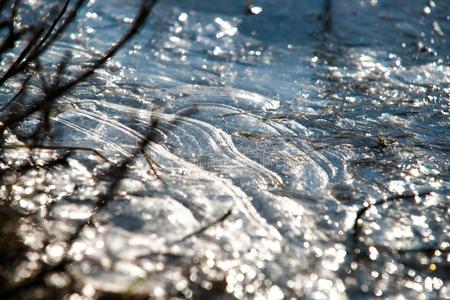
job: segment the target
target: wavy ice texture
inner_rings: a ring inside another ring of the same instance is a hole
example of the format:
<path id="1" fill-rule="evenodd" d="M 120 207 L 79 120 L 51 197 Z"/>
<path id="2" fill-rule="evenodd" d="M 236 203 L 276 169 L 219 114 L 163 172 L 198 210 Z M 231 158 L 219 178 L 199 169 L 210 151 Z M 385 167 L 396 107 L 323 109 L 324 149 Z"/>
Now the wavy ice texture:
<path id="1" fill-rule="evenodd" d="M 449 275 L 449 112 L 448 21 L 441 18 L 450 8 L 445 1 L 434 3 L 435 25 L 423 11 L 422 3 L 399 6 L 373 1 L 335 1 L 325 14 L 318 1 L 268 2 L 259 16 L 244 16 L 238 2 L 162 1 L 138 36 L 91 78 L 60 99 L 51 116 L 52 136 L 44 145 L 79 148 L 73 151 L 66 166 L 58 166 L 47 171 L 38 168 L 27 171 L 16 180 L 9 197 L 13 207 L 22 214 L 34 213 L 40 235 L 24 225 L 20 236 L 38 251 L 46 249 L 46 260 L 57 260 L 63 247 L 73 261 L 67 271 L 81 283 L 86 297 L 93 297 L 93 293 L 148 294 L 155 298 L 184 297 L 189 298 L 288 299 L 292 297 L 343 299 L 351 297 L 450 297 Z M 50 66 L 68 49 L 73 55 L 66 78 L 82 69 L 81 65 L 117 39 L 116 29 L 131 22 L 136 1 L 93 1 L 81 11 L 70 31 L 41 57 L 43 64 Z M 90 218 L 99 195 L 108 187 L 107 167 L 133 154 L 150 129 L 155 131 L 155 138 L 131 163 L 113 196 L 72 244 L 64 244 L 79 223 Z M 41 119 L 33 116 L 12 129 L 8 140 L 14 145 L 16 137 L 32 131 Z M 28 149 L 6 149 L 4 155 L 8 163 L 19 165 L 28 161 Z M 434 38 L 434 49 L 420 55 L 412 44 L 419 40 L 431 45 L 428 38 Z M 36 161 L 47 161 L 59 151 L 33 150 Z M 1 100 L 7 99 L 15 83 L 10 83 L 2 89 Z M 157 128 L 151 128 L 150 118 L 158 119 Z M 391 32 L 392 25 L 399 30 L 399 36 Z M 16 276 L 20 278 L 25 271 L 18 268 Z M 409 19 L 417 14 L 424 22 Z M 36 1 L 45 8 L 47 2 Z"/>

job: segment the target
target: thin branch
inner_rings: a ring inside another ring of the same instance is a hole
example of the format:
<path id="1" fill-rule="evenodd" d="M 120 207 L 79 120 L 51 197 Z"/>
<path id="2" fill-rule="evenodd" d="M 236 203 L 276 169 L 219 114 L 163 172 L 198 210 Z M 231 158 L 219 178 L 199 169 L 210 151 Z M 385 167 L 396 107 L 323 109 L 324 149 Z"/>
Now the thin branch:
<path id="1" fill-rule="evenodd" d="M 0 111 L 2 111 L 9 106 L 18 99 L 22 96 L 26 94 L 26 92 L 28 85 L 30 78 L 31 80 L 32 75 L 28 75 L 22 83 L 22 85 L 18 93 L 17 93 L 7 102 L 0 108 Z"/>
<path id="2" fill-rule="evenodd" d="M 47 145 L 37 145 L 37 144 L 30 146 L 31 145 L 19 144 L 9 144 L 7 145 L 3 145 L 2 148 L 5 149 L 14 149 L 25 148 L 31 150 L 35 149 L 52 150 L 56 150 L 77 151 L 83 151 L 92 152 L 106 162 L 112 163 L 111 162 L 103 153 L 102 153 L 94 148 L 85 147 L 79 146 L 69 146 Z"/>
<path id="3" fill-rule="evenodd" d="M 179 243 L 191 238 L 194 236 L 200 235 L 201 234 L 210 228 L 225 221 L 232 213 L 232 209 L 229 209 L 226 213 L 216 220 L 210 223 L 203 226 L 197 230 L 191 233 L 176 241 L 175 243 Z"/>
<path id="4" fill-rule="evenodd" d="M 412 199 L 415 197 L 423 197 L 428 195 L 432 193 L 432 191 L 426 191 L 418 193 L 409 193 L 394 195 L 388 197 L 369 204 L 358 211 L 357 215 L 354 222 L 353 229 L 352 237 L 354 250 L 359 242 L 359 238 L 361 231 L 361 221 L 365 215 L 368 209 L 377 206 L 406 199 Z"/>
<path id="5" fill-rule="evenodd" d="M 20 66 L 22 65 L 22 61 L 27 57 L 32 50 L 34 46 L 45 31 L 43 27 L 39 26 L 36 30 L 33 36 L 30 40 L 25 48 L 24 48 L 19 56 L 12 64 L 5 73 L 0 79 L 0 86 L 4 84 L 7 80 L 21 71 Z"/>
<path id="6" fill-rule="evenodd" d="M 63 85 L 51 88 L 47 96 L 29 106 L 25 111 L 20 114 L 14 114 L 0 124 L 0 131 L 5 129 L 13 124 L 22 120 L 26 117 L 40 110 L 45 102 L 51 102 L 60 97 L 69 90 L 73 89 L 76 85 L 90 77 L 98 69 L 110 58 L 115 55 L 117 51 L 123 47 L 138 31 L 139 29 L 144 23 L 147 17 L 150 13 L 152 7 L 156 4 L 156 0 L 146 0 L 142 5 L 138 15 L 133 22 L 131 27 L 127 33 L 99 59 L 93 63 L 91 67 L 86 71 L 77 76 L 76 78 Z M 3 83 L 0 79 L 0 85 Z"/>
<path id="7" fill-rule="evenodd" d="M 56 28 L 57 25 L 66 12 L 69 4 L 71 0 L 67 0 L 55 19 L 47 30 L 44 29 L 44 25 L 39 26 L 35 34 L 26 47 L 15 61 L 6 72 L 0 80 L 0 85 L 1 85 L 16 74 L 25 70 L 33 60 L 37 59 L 54 41 L 66 28 L 68 24 L 72 22 L 76 15 L 78 10 L 79 10 L 86 0 L 79 0 L 69 14 L 58 28 Z M 45 35 L 42 34 L 46 31 Z"/>

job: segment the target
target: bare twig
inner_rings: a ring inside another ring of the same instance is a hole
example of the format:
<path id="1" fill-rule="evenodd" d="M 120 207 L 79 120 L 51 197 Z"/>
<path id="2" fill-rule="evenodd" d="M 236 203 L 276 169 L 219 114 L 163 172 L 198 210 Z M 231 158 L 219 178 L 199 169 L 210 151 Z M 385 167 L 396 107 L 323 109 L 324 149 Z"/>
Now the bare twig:
<path id="1" fill-rule="evenodd" d="M 352 236 L 351 234 L 353 251 L 354 253 L 356 249 L 360 249 L 358 247 L 360 241 L 359 240 L 361 233 L 362 220 L 367 210 L 373 207 L 382 205 L 388 203 L 394 202 L 407 199 L 413 199 L 416 197 L 423 197 L 428 195 L 432 193 L 432 191 L 426 191 L 418 193 L 406 193 L 397 195 L 393 195 L 388 197 L 369 204 L 359 210 L 355 219 L 353 227 Z"/>
<path id="2" fill-rule="evenodd" d="M 89 77 L 130 40 L 144 23 L 157 0 L 144 0 L 138 14 L 127 33 L 113 46 L 108 50 L 86 70 L 68 82 L 62 84 L 57 78 L 50 87 L 44 79 L 41 83 L 44 87 L 45 96 L 20 112 L 11 115 L 0 124 L 0 131 L 4 132 L 6 128 L 22 120 L 35 112 L 42 111 L 49 115 L 55 100 Z M 69 246 L 74 242 L 85 227 L 92 225 L 95 217 L 114 197 L 117 187 L 128 171 L 128 167 L 150 142 L 155 140 L 154 130 L 158 124 L 158 119 L 152 118 L 151 127 L 131 156 L 125 158 L 115 165 L 111 166 L 107 172 L 112 179 L 106 192 L 99 196 L 90 217 L 84 222 L 78 225 L 74 234 L 66 241 Z M 0 85 L 19 72 L 23 71 L 31 61 L 37 61 L 38 56 L 46 49 L 63 30 L 66 25 L 76 16 L 77 6 L 56 30 L 56 25 L 62 17 L 67 8 L 68 1 L 43 37 L 44 30 L 41 26 L 34 35 L 26 47 L 5 74 L 0 79 Z M 72 260 L 66 253 L 62 260 L 54 265 L 46 265 L 36 274 L 12 287 L 0 291 L 0 299 L 12 297 L 20 291 L 42 283 L 47 275 L 56 271 L 63 271 Z M 87 150 L 92 151 L 101 157 L 105 158 L 100 152 L 90 149 L 60 147 L 66 150 Z M 61 159 L 53 163 L 64 164 L 71 152 L 67 152 Z M 65 69 L 67 62 L 63 60 L 58 69 L 58 73 Z M 85 0 L 78 0 L 77 5 L 83 4 Z M 56 150 L 59 146 L 49 146 Z M 40 145 L 34 145 L 38 147 L 47 147 Z M 30 165 L 23 170 L 28 169 Z"/>
<path id="3" fill-rule="evenodd" d="M 229 209 L 227 212 L 216 220 L 201 227 L 197 230 L 191 233 L 176 241 L 175 243 L 179 243 L 191 238 L 194 236 L 200 235 L 208 229 L 212 227 L 225 221 L 232 213 L 232 209 Z"/>
<path id="4" fill-rule="evenodd" d="M 54 145 L 41 145 L 35 144 L 31 146 L 32 145 L 20 144 L 10 144 L 6 145 L 3 145 L 2 148 L 5 149 L 17 149 L 22 148 L 31 150 L 35 149 L 52 150 L 56 150 L 77 151 L 83 151 L 92 152 L 106 162 L 112 163 L 111 162 L 103 153 L 98 150 L 94 148 L 78 146 L 74 146 L 60 145 L 62 146 Z"/>

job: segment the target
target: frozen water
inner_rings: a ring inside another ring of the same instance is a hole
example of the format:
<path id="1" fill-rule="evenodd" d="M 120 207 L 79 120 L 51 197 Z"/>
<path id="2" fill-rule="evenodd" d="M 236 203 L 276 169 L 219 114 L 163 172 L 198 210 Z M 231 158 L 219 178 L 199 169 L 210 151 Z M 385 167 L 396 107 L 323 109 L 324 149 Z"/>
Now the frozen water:
<path id="1" fill-rule="evenodd" d="M 140 34 L 91 78 L 60 99 L 52 117 L 52 138 L 48 145 L 82 147 L 69 158 L 69 165 L 46 172 L 37 169 L 24 174 L 15 181 L 10 197 L 19 212 L 36 212 L 43 231 L 60 242 L 46 248 L 50 260 L 58 260 L 65 246 L 74 260 L 69 270 L 90 289 L 122 293 L 147 293 L 155 297 L 234 297 L 240 299 L 336 299 L 377 297 L 450 298 L 449 264 L 450 235 L 449 204 L 450 130 L 449 1 L 256 1 L 262 12 L 257 15 L 244 15 L 244 1 L 170 1 L 160 1 Z M 83 8 L 70 32 L 44 55 L 43 63 L 50 66 L 68 50 L 72 51 L 71 71 L 77 73 L 83 64 L 116 40 L 132 20 L 139 1 L 96 1 Z M 100 176 L 108 166 L 132 154 L 149 130 L 155 130 L 155 139 L 135 161 L 104 208 L 96 215 L 93 226 L 86 227 L 71 245 L 63 245 L 73 228 L 92 214 L 97 196 L 107 188 L 108 180 Z M 11 144 L 18 135 L 33 131 L 37 121 L 32 118 L 11 129 Z M 6 160 L 19 164 L 27 159 L 27 150 L 5 150 Z M 54 152 L 33 151 L 43 162 Z M 2 102 L 10 92 L 10 84 L 2 89 Z M 151 127 L 150 118 L 159 120 L 156 128 Z M 42 236 L 27 237 L 37 243 Z"/>

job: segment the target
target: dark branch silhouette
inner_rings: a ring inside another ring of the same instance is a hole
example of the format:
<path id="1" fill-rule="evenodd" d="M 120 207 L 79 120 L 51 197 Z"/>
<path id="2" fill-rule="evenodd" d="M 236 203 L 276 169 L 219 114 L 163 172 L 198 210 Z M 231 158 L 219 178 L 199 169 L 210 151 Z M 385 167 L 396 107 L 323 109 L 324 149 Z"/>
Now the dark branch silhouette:
<path id="1" fill-rule="evenodd" d="M 31 35 L 24 48 L 3 74 L 0 78 L 0 85 L 13 78 L 27 74 L 22 81 L 20 89 L 0 109 L 4 114 L 0 123 L 0 156 L 8 149 L 30 149 L 30 158 L 28 162 L 18 167 L 11 166 L 7 169 L 0 171 L 0 181 L 10 193 L 11 187 L 16 181 L 6 183 L 6 177 L 10 172 L 14 172 L 16 180 L 30 171 L 39 168 L 49 170 L 57 166 L 68 166 L 67 162 L 72 153 L 76 151 L 91 151 L 104 161 L 109 162 L 108 158 L 98 150 L 85 147 L 43 144 L 36 131 L 28 139 L 24 136 L 21 140 L 25 144 L 5 144 L 4 135 L 6 131 L 35 113 L 40 113 L 42 117 L 39 129 L 51 139 L 51 115 L 58 98 L 67 93 L 91 76 L 122 48 L 131 38 L 135 36 L 144 24 L 157 0 L 144 0 L 135 18 L 127 32 L 112 46 L 96 59 L 89 64 L 86 69 L 66 82 L 61 81 L 71 61 L 71 53 L 66 53 L 61 61 L 57 63 L 57 68 L 53 79 L 47 78 L 46 71 L 40 63 L 39 58 L 65 31 L 86 1 L 78 0 L 72 5 L 70 0 L 66 0 L 61 8 L 55 13 L 50 13 L 51 22 L 45 21 L 35 26 Z M 158 119 L 152 118 L 149 129 L 142 140 L 135 148 L 132 154 L 115 164 L 111 164 L 105 175 L 111 180 L 105 193 L 99 195 L 89 218 L 84 222 L 78 224 L 74 233 L 65 241 L 69 248 L 86 226 L 92 226 L 95 216 L 114 198 L 117 187 L 120 182 L 126 175 L 129 166 L 140 154 L 145 153 L 144 148 L 155 139 L 154 131 L 158 124 Z M 47 275 L 59 271 L 64 271 L 72 261 L 67 253 L 56 265 L 44 264 L 36 274 L 15 284 L 4 287 L 0 291 L 0 299 L 14 298 L 22 292 L 32 287 L 43 285 Z M 0 45 L 0 56 L 13 47 L 16 42 L 24 38 L 25 30 L 16 30 L 14 26 L 14 19 L 18 12 L 20 2 L 16 0 L 12 5 L 9 19 L 0 25 L 8 27 L 8 33 Z M 37 165 L 31 154 L 34 149 L 61 150 L 65 153 L 41 165 Z M 43 95 L 24 106 L 21 100 L 27 95 L 30 80 L 33 76 L 37 76 Z M 0 5 L 0 11 L 5 8 L 8 1 L 1 0 Z M 148 155 L 147 160 L 152 171 L 157 174 Z M 16 103 L 21 105 L 21 109 L 15 109 Z"/>

